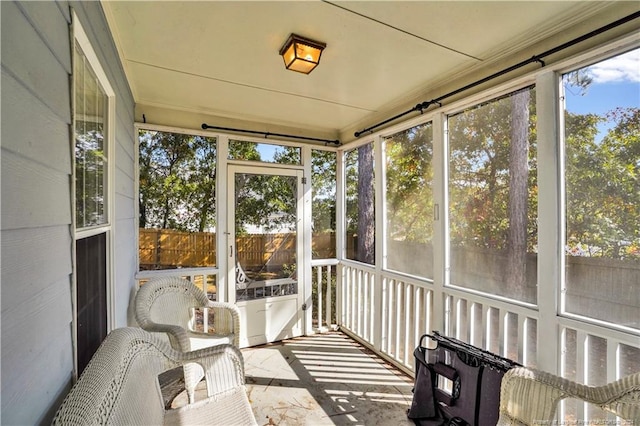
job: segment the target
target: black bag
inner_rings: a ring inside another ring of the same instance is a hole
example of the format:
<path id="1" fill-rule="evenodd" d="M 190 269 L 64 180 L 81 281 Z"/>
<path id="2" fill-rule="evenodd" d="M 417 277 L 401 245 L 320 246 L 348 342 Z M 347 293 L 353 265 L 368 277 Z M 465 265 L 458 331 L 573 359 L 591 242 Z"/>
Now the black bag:
<path id="1" fill-rule="evenodd" d="M 498 416 L 501 378 L 507 370 L 520 364 L 455 339 L 439 335 L 437 331 L 431 335 L 426 334 L 421 337 L 420 344 L 414 351 L 415 365 L 415 383 L 412 404 L 406 415 L 417 425 L 422 426 L 458 425 L 481 426 L 495 426 Z M 437 346 L 431 349 L 424 346 L 424 339 L 428 337 L 437 342 Z"/>

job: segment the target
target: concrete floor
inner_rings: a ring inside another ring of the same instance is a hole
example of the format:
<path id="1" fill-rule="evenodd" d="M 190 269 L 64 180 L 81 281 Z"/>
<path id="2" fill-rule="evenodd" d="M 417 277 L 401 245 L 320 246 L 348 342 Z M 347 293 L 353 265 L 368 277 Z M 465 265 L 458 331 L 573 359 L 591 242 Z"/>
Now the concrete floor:
<path id="1" fill-rule="evenodd" d="M 244 349 L 246 385 L 250 402 L 259 425 L 380 425 L 409 426 L 414 424 L 406 418 L 406 411 L 411 404 L 413 381 L 410 377 L 386 363 L 372 352 L 340 332 L 332 332 L 325 334 L 291 339 L 276 343 Z M 168 372 L 161 382 L 168 406 L 181 406 L 187 402 L 180 370 Z M 199 393 L 206 394 L 204 381 L 197 388 L 196 400 L 200 398 Z"/>
<path id="2" fill-rule="evenodd" d="M 413 382 L 410 377 L 387 364 L 377 356 L 342 333 L 334 332 L 326 334 L 296 338 L 272 344 L 242 350 L 245 360 L 245 372 L 248 394 L 258 425 L 413 425 L 406 417 L 406 411 L 411 403 Z"/>

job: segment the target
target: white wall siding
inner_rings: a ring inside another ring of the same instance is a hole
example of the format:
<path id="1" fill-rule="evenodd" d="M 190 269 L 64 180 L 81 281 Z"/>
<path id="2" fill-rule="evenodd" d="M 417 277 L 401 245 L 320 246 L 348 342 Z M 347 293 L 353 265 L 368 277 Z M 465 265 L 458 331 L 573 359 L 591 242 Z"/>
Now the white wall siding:
<path id="1" fill-rule="evenodd" d="M 65 121 L 68 117 L 52 110 L 33 94 L 19 81 L 2 69 L 2 134 L 8 136 L 2 138 L 2 147 L 7 150 L 65 174 L 69 174 L 71 169 L 70 146 L 59 144 L 47 144 L 46 149 L 42 149 L 46 141 L 55 140 L 70 140 L 69 131 L 69 124 Z M 37 123 L 33 120 L 37 116 Z"/>
<path id="2" fill-rule="evenodd" d="M 2 229 L 19 229 L 70 223 L 70 187 L 69 174 L 62 173 L 32 160 L 13 153 L 3 147 L 2 151 Z M 56 140 L 44 140 L 43 144 L 56 143 Z M 7 137 L 3 131 L 3 141 Z"/>
<path id="3" fill-rule="evenodd" d="M 1 161 L 2 209 L 1 221 L 2 285 L 1 311 L 2 319 L 2 393 L 1 424 L 31 424 L 48 423 L 71 384 L 73 373 L 72 321 L 73 317 L 71 282 L 73 239 L 71 218 L 72 210 L 71 177 L 72 173 L 71 102 L 71 15 L 68 2 L 3 2 L 1 6 L 2 55 L 1 59 L 2 109 Z M 133 100 L 120 63 L 99 2 L 78 2 L 72 4 L 91 41 L 116 93 L 116 139 L 111 160 L 117 164 L 114 170 L 114 189 L 115 277 L 116 293 L 114 325 L 127 325 L 127 310 L 135 272 L 134 191 L 134 149 Z"/>

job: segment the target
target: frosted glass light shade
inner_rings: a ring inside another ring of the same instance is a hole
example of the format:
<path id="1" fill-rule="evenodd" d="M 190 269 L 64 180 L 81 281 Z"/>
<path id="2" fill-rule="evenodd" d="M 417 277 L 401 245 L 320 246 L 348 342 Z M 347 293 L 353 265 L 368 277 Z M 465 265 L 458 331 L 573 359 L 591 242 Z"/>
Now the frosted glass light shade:
<path id="1" fill-rule="evenodd" d="M 326 45 L 325 43 L 315 41 L 299 36 L 295 34 L 291 34 L 280 50 L 280 55 L 284 58 L 285 67 L 290 70 L 300 72 L 308 75 L 319 63 L 322 52 Z"/>

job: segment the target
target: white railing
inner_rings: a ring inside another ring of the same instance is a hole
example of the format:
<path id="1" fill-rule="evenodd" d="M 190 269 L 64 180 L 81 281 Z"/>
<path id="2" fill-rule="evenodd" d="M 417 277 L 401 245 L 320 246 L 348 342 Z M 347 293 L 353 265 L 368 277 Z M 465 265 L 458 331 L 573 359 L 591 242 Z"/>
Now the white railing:
<path id="1" fill-rule="evenodd" d="M 414 370 L 413 351 L 418 344 L 421 335 L 431 331 L 433 312 L 433 292 L 430 284 L 408 276 L 385 271 L 378 279 L 374 267 L 354 262 L 344 261 L 341 265 L 341 277 L 339 309 L 342 328 L 403 369 L 410 371 Z"/>
<path id="2" fill-rule="evenodd" d="M 342 261 L 338 267 L 338 322 L 341 329 L 400 368 L 411 373 L 414 369 L 413 351 L 418 344 L 421 335 L 438 328 L 443 333 L 518 362 L 528 367 L 537 368 L 542 358 L 548 359 L 548 350 L 555 350 L 557 373 L 571 380 L 592 385 L 605 384 L 640 370 L 640 337 L 636 331 L 616 330 L 606 325 L 558 315 L 554 319 L 541 321 L 537 306 L 513 301 L 496 296 L 487 296 L 470 290 L 452 287 L 437 288 L 429 281 L 377 269 L 372 266 L 350 261 Z M 615 424 L 624 424 L 614 417 L 576 400 L 563 402 L 559 415 L 560 421 L 570 423 L 577 419 Z"/>
<path id="3" fill-rule="evenodd" d="M 153 278 L 164 276 L 178 276 L 192 282 L 202 290 L 206 292 L 209 299 L 213 301 L 217 301 L 217 277 L 219 272 L 219 268 L 181 268 L 177 269 L 155 270 L 139 271 L 135 276 L 138 286 L 148 281 Z"/>
<path id="4" fill-rule="evenodd" d="M 535 306 L 503 301 L 462 290 L 446 288 L 444 292 L 444 334 L 453 337 L 507 358 L 517 361 L 522 364 L 532 367 L 537 365 L 536 352 L 538 312 Z"/>
<path id="5" fill-rule="evenodd" d="M 381 351 L 407 369 L 413 371 L 414 367 L 413 352 L 422 335 L 432 330 L 433 306 L 433 292 L 430 284 L 419 281 L 413 278 L 386 272 L 382 279 L 382 318 Z"/>
<path id="6" fill-rule="evenodd" d="M 336 318 L 336 307 L 335 303 L 336 297 L 337 269 L 338 261 L 335 259 L 324 259 L 320 260 L 312 260 L 311 264 L 312 270 L 311 276 L 312 286 L 312 293 L 315 295 L 312 310 L 312 320 L 315 324 L 314 329 L 321 332 L 335 328 L 337 323 Z"/>
<path id="7" fill-rule="evenodd" d="M 560 340 L 560 347 L 562 352 L 560 372 L 562 376 L 578 382 L 596 386 L 608 383 L 630 374 L 640 372 L 640 336 L 619 331 L 606 327 L 570 318 L 559 318 Z M 592 407 L 574 400 L 563 402 L 561 409 L 561 419 L 583 419 L 588 422 L 596 424 L 624 424 L 614 417 Z"/>
<path id="8" fill-rule="evenodd" d="M 374 322 L 374 312 L 376 311 L 374 305 L 376 289 L 375 288 L 377 284 L 374 279 L 375 275 L 375 269 L 366 265 L 348 262 L 343 262 L 341 272 L 340 303 L 341 325 L 354 333 L 363 340 L 371 345 L 375 345 L 373 328 Z"/>

